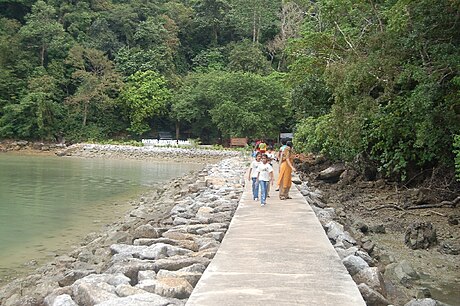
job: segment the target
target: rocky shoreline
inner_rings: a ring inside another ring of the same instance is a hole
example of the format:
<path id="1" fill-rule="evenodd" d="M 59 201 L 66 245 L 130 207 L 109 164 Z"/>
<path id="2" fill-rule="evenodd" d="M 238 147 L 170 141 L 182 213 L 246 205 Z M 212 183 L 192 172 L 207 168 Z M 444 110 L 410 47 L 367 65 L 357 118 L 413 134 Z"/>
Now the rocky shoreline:
<path id="1" fill-rule="evenodd" d="M 14 281 L 0 289 L 0 304 L 6 306 L 27 305 L 80 306 L 85 305 L 184 305 L 188 297 L 217 250 L 225 234 L 243 191 L 242 178 L 246 170 L 246 159 L 240 157 L 240 152 L 180 149 L 83 144 L 79 144 L 65 148 L 61 148 L 55 153 L 61 156 L 150 159 L 205 160 L 222 159 L 219 163 L 207 166 L 201 171 L 173 180 L 162 188 L 157 188 L 141 197 L 133 210 L 120 221 L 111 225 L 102 233 L 92 233 L 87 236 L 81 247 L 66 255 L 58 257 L 52 262 L 36 270 L 34 274 Z M 385 254 L 365 233 L 378 233 L 386 229 L 381 225 L 372 227 L 354 222 L 354 228 L 338 223 L 346 218 L 341 211 L 329 206 L 321 191 L 307 183 L 298 181 L 298 188 L 316 214 L 343 263 L 353 277 L 368 305 L 404 305 L 408 306 L 431 305 L 448 305 L 430 298 L 428 292 L 422 288 L 409 288 L 413 295 L 404 292 L 404 286 L 411 285 L 417 274 L 408 261 L 396 262 Z M 389 262 L 387 266 L 382 269 L 381 262 Z"/>
<path id="2" fill-rule="evenodd" d="M 243 191 L 241 180 L 246 170 L 246 165 L 239 152 L 202 150 L 174 149 L 174 154 L 162 147 L 163 155 L 182 160 L 186 158 L 204 160 L 221 159 L 219 163 L 208 165 L 201 171 L 173 180 L 162 188 L 157 188 L 142 196 L 134 209 L 120 221 L 111 225 L 102 233 L 92 233 L 87 236 L 81 247 L 66 255 L 60 256 L 28 276 L 11 282 L 0 289 L 0 304 L 5 306 L 74 305 L 184 305 L 194 286 L 214 255 L 228 227 Z M 88 157 L 130 158 L 155 159 L 159 157 L 158 151 L 152 149 L 144 150 L 129 146 L 114 146 L 81 144 L 64 149 L 65 155 Z"/>

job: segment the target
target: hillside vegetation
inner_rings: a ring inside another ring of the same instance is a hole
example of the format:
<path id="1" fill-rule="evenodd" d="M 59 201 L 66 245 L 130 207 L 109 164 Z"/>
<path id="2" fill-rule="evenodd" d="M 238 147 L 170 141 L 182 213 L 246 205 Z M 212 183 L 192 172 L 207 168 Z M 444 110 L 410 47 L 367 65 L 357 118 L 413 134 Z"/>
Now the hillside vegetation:
<path id="1" fill-rule="evenodd" d="M 76 141 L 152 137 L 160 130 L 175 131 L 183 138 L 200 138 L 203 143 L 214 143 L 230 137 L 276 138 L 280 131 L 295 131 L 295 145 L 298 151 L 321 153 L 333 159 L 349 161 L 359 159 L 375 166 L 381 175 L 407 181 L 426 169 L 445 168 L 449 173 L 460 172 L 460 85 L 460 0 L 373 0 L 367 1 L 333 0 L 312 1 L 242 0 L 78 0 L 0 0 L 0 138 Z"/>

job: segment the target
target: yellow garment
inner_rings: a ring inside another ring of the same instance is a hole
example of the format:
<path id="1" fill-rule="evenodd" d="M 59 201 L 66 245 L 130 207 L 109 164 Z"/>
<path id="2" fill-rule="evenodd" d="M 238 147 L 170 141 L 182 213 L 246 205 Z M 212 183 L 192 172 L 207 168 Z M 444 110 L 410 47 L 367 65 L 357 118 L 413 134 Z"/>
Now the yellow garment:
<path id="1" fill-rule="evenodd" d="M 262 141 L 259 145 L 259 150 L 263 151 L 265 152 L 267 148 L 267 144 L 263 142 Z"/>
<path id="2" fill-rule="evenodd" d="M 289 165 L 287 161 L 287 159 L 289 159 L 292 165 L 293 161 L 293 158 L 291 152 L 290 147 L 286 147 L 284 151 L 283 152 L 282 158 L 280 166 L 280 170 L 277 183 L 278 183 L 280 190 L 280 197 L 287 197 L 288 195 L 289 190 L 292 184 L 292 169 Z"/>

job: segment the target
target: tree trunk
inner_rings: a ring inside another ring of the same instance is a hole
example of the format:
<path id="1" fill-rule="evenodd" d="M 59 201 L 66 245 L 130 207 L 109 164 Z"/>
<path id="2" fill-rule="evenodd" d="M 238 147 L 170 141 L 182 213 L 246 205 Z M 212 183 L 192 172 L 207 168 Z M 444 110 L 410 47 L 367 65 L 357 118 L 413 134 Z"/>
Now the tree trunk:
<path id="1" fill-rule="evenodd" d="M 88 103 L 85 102 L 84 105 L 83 115 L 83 119 L 82 126 L 86 126 L 87 119 Z"/>
<path id="2" fill-rule="evenodd" d="M 257 33 L 256 26 L 256 12 L 254 8 L 253 15 L 253 43 L 257 42 L 256 41 L 256 31 Z"/>
<path id="3" fill-rule="evenodd" d="M 179 121 L 176 121 L 176 140 L 179 140 L 180 128 Z"/>
<path id="4" fill-rule="evenodd" d="M 43 44 L 41 50 L 41 66 L 44 67 L 45 52 L 46 48 L 45 44 Z"/>

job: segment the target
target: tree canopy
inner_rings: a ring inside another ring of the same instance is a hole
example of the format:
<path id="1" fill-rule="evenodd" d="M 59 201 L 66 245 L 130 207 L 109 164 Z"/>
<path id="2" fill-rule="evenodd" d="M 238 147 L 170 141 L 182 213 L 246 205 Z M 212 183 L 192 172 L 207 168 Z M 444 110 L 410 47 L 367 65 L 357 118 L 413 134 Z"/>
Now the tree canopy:
<path id="1" fill-rule="evenodd" d="M 114 1 L 25 0 L 21 1 L 0 1 L 0 137 L 51 140 L 63 136 L 70 142 L 94 139 L 147 137 L 160 130 L 176 130 L 180 137 L 200 138 L 208 143 L 235 136 L 254 138 L 263 137 L 276 138 L 279 132 L 294 131 L 297 150 L 319 152 L 334 159 L 349 160 L 362 156 L 374 162 L 385 175 L 406 179 L 411 172 L 441 165 L 459 169 L 460 101 L 459 0 L 428 1 L 387 0 L 369 1 L 334 0 L 311 1 L 307 0 L 214 0 Z"/>

